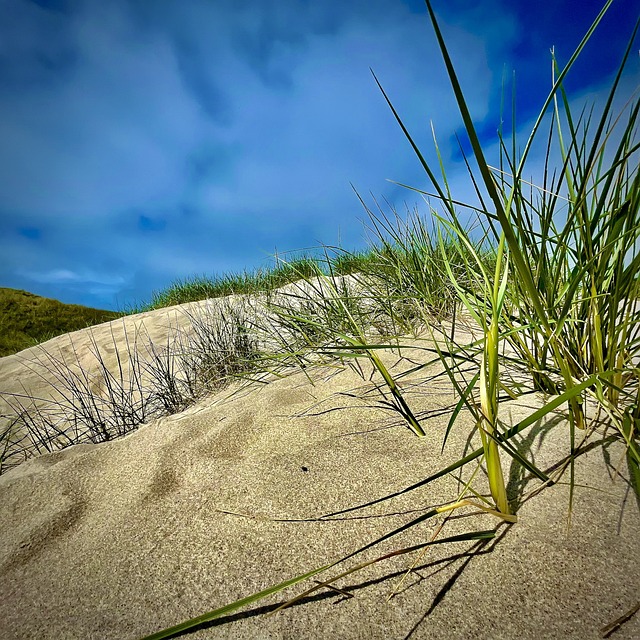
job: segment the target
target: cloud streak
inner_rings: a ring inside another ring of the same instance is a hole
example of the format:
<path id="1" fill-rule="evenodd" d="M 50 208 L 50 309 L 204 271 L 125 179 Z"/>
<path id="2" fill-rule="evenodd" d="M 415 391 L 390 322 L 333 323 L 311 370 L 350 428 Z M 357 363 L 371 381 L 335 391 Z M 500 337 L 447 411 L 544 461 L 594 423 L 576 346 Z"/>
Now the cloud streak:
<path id="1" fill-rule="evenodd" d="M 365 196 L 371 192 L 399 206 L 417 201 L 413 195 L 388 182 L 388 178 L 425 187 L 424 177 L 368 71 L 371 66 L 423 147 L 431 150 L 429 122 L 434 122 L 446 160 L 457 163 L 454 134 L 460 123 L 422 2 L 381 0 L 338 2 L 195 0 L 186 4 L 166 0 L 62 1 L 3 0 L 0 9 L 7 18 L 0 27 L 0 137 L 0 283 L 69 301 L 111 308 L 144 299 L 173 280 L 195 274 L 231 271 L 260 265 L 271 252 L 341 241 L 348 249 L 362 246 L 361 211 L 350 182 Z M 440 18 L 474 114 L 482 129 L 495 136 L 503 64 L 549 62 L 538 51 L 522 50 L 523 42 L 544 40 L 544 33 L 522 22 L 520 4 L 493 0 L 481 4 L 457 0 L 442 6 Z M 527 87 L 526 96 L 543 95 L 548 86 Z"/>

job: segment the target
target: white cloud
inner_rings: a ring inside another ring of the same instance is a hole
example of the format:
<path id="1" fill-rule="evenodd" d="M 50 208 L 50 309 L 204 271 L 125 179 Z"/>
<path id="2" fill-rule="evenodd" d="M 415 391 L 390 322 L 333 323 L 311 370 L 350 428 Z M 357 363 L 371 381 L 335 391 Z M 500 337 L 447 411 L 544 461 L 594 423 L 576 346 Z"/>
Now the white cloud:
<path id="1" fill-rule="evenodd" d="M 46 284 L 82 284 L 103 285 L 111 287 L 119 287 L 127 283 L 127 279 L 121 276 L 112 276 L 102 273 L 98 273 L 87 270 L 75 271 L 69 269 L 59 268 L 46 271 L 33 271 L 20 269 L 18 272 L 20 276 L 28 278 L 36 282 Z"/>

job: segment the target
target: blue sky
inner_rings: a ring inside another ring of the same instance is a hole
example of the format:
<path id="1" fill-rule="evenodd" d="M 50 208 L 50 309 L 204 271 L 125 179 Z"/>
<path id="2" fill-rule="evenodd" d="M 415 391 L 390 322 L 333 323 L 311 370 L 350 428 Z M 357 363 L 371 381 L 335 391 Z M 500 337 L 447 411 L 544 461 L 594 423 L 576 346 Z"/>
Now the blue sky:
<path id="1" fill-rule="evenodd" d="M 427 189 L 426 179 L 369 72 L 371 66 L 422 148 L 431 149 L 430 121 L 434 125 L 453 183 L 463 192 L 460 162 L 454 139 L 460 122 L 422 0 L 0 0 L 0 275 L 0 286 L 19 288 L 66 302 L 115 309 L 146 300 L 176 279 L 249 269 L 267 264 L 270 255 L 325 244 L 354 249 L 364 248 L 363 210 L 350 184 L 368 201 L 385 198 L 401 212 L 419 202 L 415 194 L 390 183 L 389 179 Z M 600 9 L 603 1 L 432 0 L 477 124 L 488 146 L 496 141 L 503 70 L 517 73 L 518 120 L 525 130 L 550 88 L 550 47 L 565 62 Z M 639 12 L 635 0 L 616 0 L 567 83 L 572 95 L 598 99 L 615 70 Z M 623 88 L 639 85 L 638 55 L 632 57 Z"/>

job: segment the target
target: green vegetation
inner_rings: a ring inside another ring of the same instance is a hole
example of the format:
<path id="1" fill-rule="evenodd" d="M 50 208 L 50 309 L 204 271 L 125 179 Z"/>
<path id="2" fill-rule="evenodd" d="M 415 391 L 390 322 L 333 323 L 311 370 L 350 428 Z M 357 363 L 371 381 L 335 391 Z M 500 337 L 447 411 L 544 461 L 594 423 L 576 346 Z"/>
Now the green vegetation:
<path id="1" fill-rule="evenodd" d="M 164 290 L 154 293 L 150 301 L 129 309 L 128 314 L 137 313 L 170 306 L 236 294 L 258 294 L 268 292 L 304 277 L 312 277 L 330 272 L 341 275 L 360 271 L 362 266 L 370 257 L 369 252 L 352 253 L 342 250 L 335 250 L 335 255 L 329 259 L 326 254 L 295 253 L 292 257 L 286 259 L 279 255 L 275 256 L 273 265 L 265 268 L 248 271 L 210 276 L 203 275 L 177 280 Z"/>
<path id="2" fill-rule="evenodd" d="M 536 491 L 567 478 L 573 493 L 574 466 L 581 455 L 594 447 L 592 435 L 598 433 L 602 447 L 616 441 L 624 446 L 630 482 L 640 503 L 640 314 L 636 273 L 640 272 L 640 178 L 637 127 L 640 102 L 632 97 L 619 114 L 613 110 L 618 84 L 640 22 L 635 27 L 609 95 L 601 110 L 574 114 L 562 82 L 612 1 L 608 2 L 563 70 L 554 58 L 553 86 L 524 144 L 518 142 L 514 116 L 510 140 L 499 130 L 497 168 L 488 164 L 429 0 L 427 7 L 474 155 L 466 162 L 479 205 L 453 200 L 443 161 L 435 168 L 428 164 L 378 80 L 381 91 L 434 188 L 439 206 L 426 217 L 415 211 L 403 216 L 368 210 L 373 240 L 367 251 L 355 254 L 326 246 L 321 254 L 277 259 L 275 269 L 209 280 L 201 278 L 179 282 L 153 299 L 148 308 L 231 294 L 253 294 L 217 302 L 190 316 L 192 333 L 169 340 L 165 349 L 152 348 L 150 361 L 131 359 L 137 368 L 133 379 L 140 381 L 143 373 L 155 380 L 155 394 L 145 396 L 142 382 L 133 390 L 124 378 L 116 379 L 102 366 L 110 397 L 93 415 L 82 417 L 83 406 L 91 405 L 91 386 L 76 374 L 65 374 L 63 364 L 50 359 L 50 370 L 75 404 L 57 408 L 92 423 L 92 442 L 122 434 L 122 424 L 102 419 L 130 406 L 125 432 L 141 417 L 177 411 L 207 392 L 238 376 L 303 370 L 319 364 L 350 365 L 367 375 L 359 364 L 366 361 L 379 376 L 378 390 L 385 405 L 402 416 L 408 428 L 419 438 L 426 432 L 403 390 L 404 374 L 395 374 L 385 363 L 384 352 L 403 353 L 402 336 L 412 335 L 412 346 L 422 345 L 423 362 L 412 360 L 411 375 L 418 375 L 436 362 L 458 394 L 447 434 L 462 411 L 472 415 L 482 445 L 432 476 L 406 488 L 321 518 L 330 519 L 414 490 L 451 473 L 460 481 L 460 493 L 397 529 L 336 560 L 260 592 L 148 637 L 157 640 L 189 630 L 328 570 L 428 519 L 470 507 L 495 516 L 499 521 L 516 522 L 520 496 L 508 493 L 503 476 L 503 458 L 540 481 Z M 515 436 L 564 408 L 567 420 L 549 420 L 547 428 L 567 428 L 571 442 L 564 464 L 547 473 L 514 444 Z M 493 537 L 496 531 L 471 531 L 459 537 L 439 537 L 350 568 L 307 591 L 305 595 L 371 563 L 436 544 Z M 543 405 L 515 425 L 501 418 L 501 402 L 536 392 Z M 17 419 L 48 443 L 58 424 L 20 405 Z M 540 144 L 546 161 L 537 184 L 528 183 L 530 154 Z"/>
<path id="3" fill-rule="evenodd" d="M 439 359 L 460 397 L 451 417 L 450 428 L 463 406 L 474 416 L 483 446 L 431 477 L 392 495 L 413 490 L 451 472 L 461 479 L 462 491 L 451 503 L 436 508 L 342 558 L 199 617 L 148 636 L 147 640 L 160 640 L 218 618 L 325 571 L 438 514 L 474 505 L 509 522 L 516 522 L 517 497 L 507 495 L 500 457 L 506 455 L 542 481 L 541 488 L 558 481 L 569 468 L 573 496 L 573 468 L 592 432 L 610 433 L 602 442 L 624 442 L 631 485 L 640 501 L 640 314 L 636 296 L 640 254 L 640 177 L 637 126 L 640 101 L 630 99 L 623 113 L 613 113 L 614 97 L 640 22 L 636 24 L 608 98 L 599 114 L 583 112 L 576 118 L 562 82 L 612 2 L 608 1 L 564 69 L 560 70 L 554 57 L 553 87 L 524 146 L 518 144 L 514 122 L 510 142 L 499 131 L 499 170 L 489 166 L 429 0 L 428 11 L 472 149 L 477 172 L 466 162 L 481 207 L 462 204 L 453 200 L 441 158 L 437 173 L 426 161 L 376 77 L 377 83 L 436 192 L 442 210 L 433 210 L 435 234 L 429 235 L 418 217 L 399 227 L 410 246 L 419 248 L 415 262 L 411 250 L 394 262 L 398 241 L 381 249 L 409 280 L 397 292 L 390 286 L 381 302 L 393 320 L 405 320 L 396 312 L 398 296 L 420 314 L 430 333 Z M 319 322 L 309 307 L 300 311 L 300 295 L 278 304 L 277 314 L 290 330 L 284 335 L 314 336 L 307 343 L 310 353 L 320 330 L 321 350 L 352 358 L 367 358 L 379 372 L 393 397 L 394 405 L 416 435 L 423 433 L 398 384 L 375 355 L 383 348 L 400 348 L 397 343 L 370 342 L 353 309 L 362 310 L 353 291 L 340 290 L 327 276 L 318 284 L 307 281 L 322 300 L 311 305 L 325 314 Z M 550 478 L 511 443 L 513 436 L 562 407 L 566 405 L 571 444 L 566 463 Z M 431 285 L 433 275 L 444 270 L 447 276 L 443 294 L 450 293 L 481 328 L 481 339 L 460 344 L 435 321 L 441 308 L 429 307 L 428 288 L 421 284 L 423 274 Z M 501 396 L 518 397 L 525 387 L 512 383 L 509 374 L 515 370 L 529 380 L 526 389 L 546 393 L 544 406 L 514 426 L 500 420 Z M 538 186 L 525 182 L 527 161 L 546 117 L 551 122 L 542 143 L 546 145 L 546 163 Z M 491 499 L 473 486 L 479 460 L 485 467 Z M 288 355 L 306 367 L 313 359 L 304 360 L 304 341 L 291 340 Z M 461 209 L 470 212 L 480 230 L 480 244 L 462 221 Z M 360 568 L 363 563 L 310 589 L 306 594 Z M 388 496 L 340 512 L 351 512 L 392 497 Z M 558 150 L 560 167 L 551 166 L 552 147 Z M 595 406 L 597 419 L 587 419 L 586 405 Z M 470 532 L 468 538 L 488 536 L 491 532 Z M 434 245 L 440 250 L 440 260 L 435 259 Z M 458 475 L 471 467 L 466 478 Z"/>
<path id="4" fill-rule="evenodd" d="M 24 291 L 7 288 L 0 288 L 0 356 L 9 355 L 62 334 L 121 317 L 121 313 L 90 308 L 78 305 L 65 304 L 56 300 L 46 298 Z"/>
<path id="5" fill-rule="evenodd" d="M 373 254 L 366 251 L 355 253 L 337 249 L 328 264 L 326 254 L 297 254 L 290 261 L 276 255 L 273 266 L 256 270 L 210 276 L 203 275 L 177 280 L 162 291 L 154 292 L 149 302 L 133 305 L 120 312 L 95 309 L 79 305 L 67 304 L 20 290 L 0 287 L 0 357 L 12 354 L 60 335 L 113 320 L 124 316 L 212 298 L 219 298 L 235 294 L 256 294 L 268 292 L 297 280 L 301 277 L 311 277 L 331 272 L 343 275 L 362 270 Z"/>

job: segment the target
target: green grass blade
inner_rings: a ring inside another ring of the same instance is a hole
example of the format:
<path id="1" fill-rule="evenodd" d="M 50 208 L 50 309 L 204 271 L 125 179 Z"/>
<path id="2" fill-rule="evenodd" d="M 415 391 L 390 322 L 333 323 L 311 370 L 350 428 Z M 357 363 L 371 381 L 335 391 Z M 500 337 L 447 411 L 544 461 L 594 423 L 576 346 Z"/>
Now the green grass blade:
<path id="1" fill-rule="evenodd" d="M 598 376 L 594 374 L 575 386 L 554 398 L 543 406 L 515 425 L 495 437 L 500 441 L 505 441 L 520 433 L 558 408 L 596 383 Z M 483 455 L 484 449 L 480 447 L 452 464 L 422 480 L 393 493 L 374 500 L 341 510 L 322 515 L 321 518 L 327 519 L 365 508 L 399 496 L 424 486 L 459 469 Z"/>
<path id="2" fill-rule="evenodd" d="M 202 615 L 144 637 L 140 640 L 161 640 L 173 637 L 179 634 L 214 620 L 220 617 L 234 612 L 244 607 L 283 590 L 298 583 L 322 572 L 334 566 L 337 563 L 332 563 L 318 568 L 273 586 Z"/>
<path id="3" fill-rule="evenodd" d="M 234 612 L 256 602 L 336 566 L 393 537 L 441 513 L 441 509 L 435 508 L 356 550 L 334 562 L 317 568 L 219 608 L 174 626 L 144 637 L 140 640 L 163 640 L 197 627 Z M 486 540 L 495 537 L 495 531 L 488 530 L 466 533 L 413 546 L 408 551 L 420 549 L 435 544 L 476 540 Z M 361 567 L 358 567 L 345 573 L 346 576 Z M 393 552 L 387 556 L 397 555 L 397 552 Z M 371 562 L 362 565 L 367 567 Z M 377 558 L 374 562 L 381 560 Z"/>

